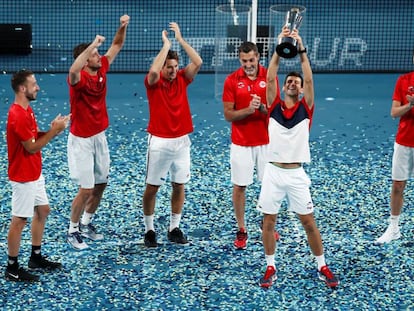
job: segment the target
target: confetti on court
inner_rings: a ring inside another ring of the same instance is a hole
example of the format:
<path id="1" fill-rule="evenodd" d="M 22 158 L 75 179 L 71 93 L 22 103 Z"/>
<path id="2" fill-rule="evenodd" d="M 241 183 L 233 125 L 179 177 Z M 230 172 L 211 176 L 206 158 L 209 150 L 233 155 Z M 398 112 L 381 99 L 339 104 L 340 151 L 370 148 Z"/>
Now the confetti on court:
<path id="1" fill-rule="evenodd" d="M 248 187 L 246 217 L 249 234 L 248 248 L 244 251 L 234 251 L 232 244 L 235 234 L 235 223 L 232 209 L 229 157 L 229 127 L 221 114 L 222 106 L 206 86 L 212 81 L 211 75 L 200 75 L 189 90 L 195 130 L 192 136 L 192 179 L 187 188 L 182 228 L 192 242 L 187 248 L 168 244 L 166 236 L 169 220 L 169 186 L 162 187 L 158 196 L 155 224 L 161 246 L 156 249 L 144 249 L 141 199 L 144 187 L 147 110 L 142 75 L 110 75 L 108 106 L 112 124 L 107 134 L 111 152 L 111 177 L 95 222 L 105 236 L 104 242 L 90 242 L 91 249 L 81 252 L 73 251 L 65 242 L 71 201 L 77 189 L 69 180 L 66 159 L 66 133 L 43 150 L 45 177 L 52 207 L 42 249 L 51 258 L 61 260 L 64 267 L 61 271 L 43 273 L 38 284 L 16 284 L 0 279 L 2 310 L 30 309 L 35 310 L 275 310 L 371 310 L 408 309 L 414 306 L 413 244 L 414 220 L 411 203 L 414 199 L 410 184 L 405 198 L 407 203 L 402 220 L 403 239 L 381 247 L 372 244 L 387 226 L 392 148 L 396 123 L 389 117 L 390 93 L 395 80 L 392 76 L 384 87 L 379 86 L 387 80 L 382 76 L 371 82 L 384 92 L 375 98 L 353 98 L 348 76 L 334 75 L 319 77 L 325 88 L 331 80 L 341 86 L 334 107 L 324 100 L 317 100 L 311 136 L 312 163 L 305 167 L 312 180 L 312 193 L 316 208 L 315 216 L 323 238 L 327 262 L 342 282 L 336 290 L 329 289 L 316 276 L 316 264 L 308 248 L 305 235 L 296 217 L 285 209 L 280 216 L 277 227 L 281 237 L 276 256 L 278 280 L 268 291 L 261 288 L 257 284 L 265 269 L 263 251 L 258 224 L 260 219 L 255 207 L 259 186 Z M 58 112 L 67 113 L 69 109 L 64 75 L 51 76 L 44 74 L 40 85 L 44 91 L 33 106 L 41 127 L 45 128 Z M 4 138 L 5 123 L 8 106 L 4 104 L 0 108 L 0 125 L 1 131 L 0 160 L 2 188 L 0 192 L 2 219 L 0 223 L 0 244 L 3 255 L 1 266 L 6 264 L 7 240 L 11 192 L 6 178 L 7 162 Z M 27 264 L 30 247 L 29 231 L 27 227 L 23 235 L 20 264 Z M 0 102 L 5 103 L 5 97 L 13 98 L 8 90 L 0 93 Z M 8 76 L 0 77 L 2 85 L 9 85 Z M 329 96 L 320 91 L 318 96 L 323 99 Z M 361 77 L 361 84 L 369 82 Z"/>

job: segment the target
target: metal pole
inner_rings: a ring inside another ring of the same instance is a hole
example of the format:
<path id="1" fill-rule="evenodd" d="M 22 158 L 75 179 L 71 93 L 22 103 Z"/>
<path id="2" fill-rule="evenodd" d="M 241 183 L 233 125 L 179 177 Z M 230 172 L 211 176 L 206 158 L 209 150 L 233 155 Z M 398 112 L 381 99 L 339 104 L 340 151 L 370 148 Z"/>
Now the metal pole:
<path id="1" fill-rule="evenodd" d="M 252 0 L 252 6 L 251 17 L 252 15 L 250 28 L 251 37 L 250 41 L 256 43 L 257 35 L 257 16 L 258 4 L 258 0 Z"/>

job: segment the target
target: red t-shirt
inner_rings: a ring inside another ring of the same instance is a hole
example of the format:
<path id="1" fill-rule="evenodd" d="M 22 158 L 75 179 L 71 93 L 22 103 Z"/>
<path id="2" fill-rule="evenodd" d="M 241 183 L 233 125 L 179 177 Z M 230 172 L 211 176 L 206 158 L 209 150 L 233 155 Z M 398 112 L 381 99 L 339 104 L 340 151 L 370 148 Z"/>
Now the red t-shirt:
<path id="1" fill-rule="evenodd" d="M 79 82 L 73 86 L 69 84 L 69 79 L 68 81 L 70 92 L 71 121 L 70 132 L 74 135 L 80 137 L 90 137 L 104 131 L 109 125 L 109 121 L 106 104 L 107 81 L 106 74 L 109 69 L 109 63 L 107 57 L 104 56 L 101 58 L 102 66 L 98 71 L 96 75 L 91 75 L 87 72 L 83 70 L 81 72 L 81 78 Z"/>
<path id="2" fill-rule="evenodd" d="M 20 182 L 29 182 L 37 180 L 41 174 L 42 159 L 41 158 L 41 152 L 39 151 L 33 154 L 29 153 L 23 146 L 22 142 L 32 138 L 37 139 L 38 135 L 36 119 L 32 109 L 29 105 L 26 109 L 14 102 L 9 109 L 8 115 L 6 135 L 7 137 L 8 159 L 8 176 L 11 181 Z"/>
<path id="3" fill-rule="evenodd" d="M 266 81 L 267 69 L 259 65 L 257 78 L 254 80 L 249 79 L 242 68 L 240 68 L 228 76 L 225 80 L 223 89 L 222 102 L 234 102 L 234 109 L 239 110 L 248 107 L 252 98 L 252 93 L 260 96 L 263 104 L 267 106 L 266 95 Z M 269 118 L 269 114 L 263 114 L 257 109 L 253 114 L 241 120 L 233 121 L 231 125 L 231 139 L 232 143 L 242 146 L 255 146 L 264 145 L 269 143 L 268 126 Z"/>
<path id="4" fill-rule="evenodd" d="M 414 147 L 414 112 L 412 108 L 411 110 L 406 113 L 402 116 L 400 118 L 399 124 L 396 136 L 396 142 L 401 145 L 409 147 Z M 403 106 L 404 105 L 408 104 L 406 97 L 407 93 L 408 94 L 414 95 L 414 72 L 410 72 L 399 77 L 396 83 L 393 96 L 393 100 L 401 102 Z"/>
<path id="5" fill-rule="evenodd" d="M 176 138 L 191 133 L 193 130 L 193 124 L 187 94 L 187 87 L 192 81 L 185 78 L 184 69 L 178 71 L 176 79 L 169 81 L 161 76 L 158 82 L 151 86 L 148 83 L 148 75 L 146 76 L 144 81 L 146 88 L 149 105 L 149 122 L 147 130 L 150 134 L 165 138 Z"/>

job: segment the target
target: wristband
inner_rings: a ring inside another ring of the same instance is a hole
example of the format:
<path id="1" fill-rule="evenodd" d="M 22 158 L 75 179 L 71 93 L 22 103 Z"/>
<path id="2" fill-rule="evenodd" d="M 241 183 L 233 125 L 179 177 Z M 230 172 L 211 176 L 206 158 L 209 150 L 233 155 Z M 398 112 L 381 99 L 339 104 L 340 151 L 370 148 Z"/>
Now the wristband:
<path id="1" fill-rule="evenodd" d="M 307 51 L 307 49 L 305 48 L 302 50 L 298 50 L 298 54 L 306 53 Z"/>

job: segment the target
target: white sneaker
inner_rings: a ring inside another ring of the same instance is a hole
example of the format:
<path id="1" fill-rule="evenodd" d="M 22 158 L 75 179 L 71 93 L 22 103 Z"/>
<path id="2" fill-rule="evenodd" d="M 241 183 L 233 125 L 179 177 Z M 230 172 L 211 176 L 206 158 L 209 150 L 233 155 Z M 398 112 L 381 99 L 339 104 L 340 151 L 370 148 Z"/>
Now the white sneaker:
<path id="1" fill-rule="evenodd" d="M 79 229 L 83 237 L 96 241 L 103 240 L 104 238 L 103 234 L 97 233 L 97 231 L 93 224 L 91 223 L 87 224 L 89 225 L 84 225 L 80 223 L 79 225 Z"/>
<path id="2" fill-rule="evenodd" d="M 83 240 L 79 231 L 75 231 L 77 232 L 69 233 L 67 235 L 67 242 L 74 248 L 78 250 L 82 250 L 88 248 L 88 246 Z"/>
<path id="3" fill-rule="evenodd" d="M 402 236 L 401 235 L 399 227 L 395 228 L 393 228 L 389 225 L 387 229 L 382 236 L 378 238 L 375 242 L 375 244 L 382 244 L 392 242 L 390 241 L 398 239 Z"/>

